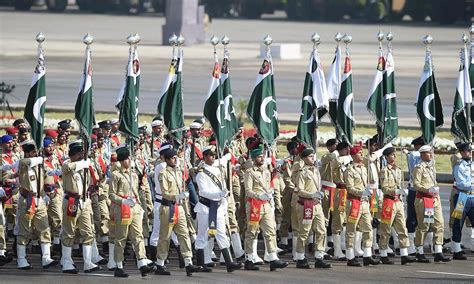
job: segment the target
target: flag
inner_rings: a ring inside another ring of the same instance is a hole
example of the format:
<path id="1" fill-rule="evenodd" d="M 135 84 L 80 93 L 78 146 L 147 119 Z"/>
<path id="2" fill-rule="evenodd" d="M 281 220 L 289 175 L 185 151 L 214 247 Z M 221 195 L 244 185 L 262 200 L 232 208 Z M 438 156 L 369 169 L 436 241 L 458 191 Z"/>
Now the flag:
<path id="1" fill-rule="evenodd" d="M 258 133 L 268 144 L 272 144 L 279 134 L 278 118 L 277 111 L 272 64 L 271 57 L 268 56 L 264 59 L 257 78 L 254 89 L 250 98 L 247 110 L 247 115 L 252 121 Z"/>
<path id="2" fill-rule="evenodd" d="M 377 68 L 375 76 L 371 86 L 367 102 L 367 110 L 375 116 L 376 121 L 377 125 L 382 126 L 384 123 L 384 112 L 385 78 L 386 74 L 385 67 L 385 60 L 382 48 L 379 48 L 379 55 Z"/>
<path id="3" fill-rule="evenodd" d="M 24 117 L 28 122 L 30 126 L 31 130 L 31 137 L 35 142 L 37 149 L 42 148 L 43 144 L 44 115 L 46 104 L 46 91 L 44 56 L 42 47 L 38 47 L 38 53 L 37 64 L 35 68 L 29 93 L 25 107 L 24 113 Z"/>
<path id="4" fill-rule="evenodd" d="M 470 56 L 469 75 L 469 80 L 470 82 L 474 82 L 474 42 L 471 42 L 470 47 Z M 474 106 L 471 106 L 471 123 L 474 122 Z M 471 92 L 473 98 L 474 96 L 474 88 L 473 90 L 471 85 Z"/>
<path id="5" fill-rule="evenodd" d="M 468 119 L 467 112 L 468 109 L 471 108 L 472 103 L 471 84 L 470 85 L 469 71 L 467 65 L 467 53 L 464 47 L 461 51 L 461 59 L 458 78 L 454 101 L 454 107 L 452 115 L 451 133 L 460 140 L 464 142 L 469 142 L 471 138 L 471 131 Z"/>
<path id="6" fill-rule="evenodd" d="M 337 125 L 337 102 L 341 86 L 341 51 L 339 43 L 336 47 L 335 54 L 332 64 L 330 72 L 328 77 L 327 88 L 327 93 L 329 97 L 329 114 L 331 121 L 336 128 L 336 136 L 338 140 L 341 140 L 341 134 Z"/>
<path id="7" fill-rule="evenodd" d="M 342 139 L 347 141 L 349 144 L 353 144 L 353 129 L 355 121 L 353 115 L 353 102 L 352 79 L 352 72 L 349 55 L 347 55 L 345 59 L 344 72 L 342 79 L 341 87 L 337 104 L 337 126 L 342 136 Z"/>
<path id="8" fill-rule="evenodd" d="M 326 84 L 324 74 L 321 65 L 318 52 L 315 48 L 311 54 L 308 73 L 307 71 L 305 78 L 301 108 L 302 112 L 300 118 L 297 133 L 297 137 L 301 139 L 305 143 L 312 146 L 314 143 L 313 138 L 318 121 L 321 117 L 319 115 L 324 115 L 329 107 L 329 100 L 328 100 Z"/>
<path id="9" fill-rule="evenodd" d="M 214 67 L 212 72 L 211 81 L 209 89 L 207 98 L 205 102 L 203 114 L 208 120 L 215 135 L 217 140 L 217 144 L 219 151 L 223 151 L 225 145 L 226 133 L 225 108 L 220 78 L 221 80 L 220 66 L 216 54 L 215 57 Z"/>
<path id="10" fill-rule="evenodd" d="M 395 81 L 395 68 L 394 61 L 391 48 L 389 47 L 386 60 L 385 95 L 384 119 L 383 134 L 383 141 L 382 139 L 384 145 L 390 142 L 394 139 L 398 137 L 398 118 L 396 98 Z"/>
<path id="11" fill-rule="evenodd" d="M 226 49 L 224 52 L 224 57 L 221 69 L 221 83 L 223 95 L 225 113 L 224 118 L 227 124 L 226 129 L 226 144 L 232 141 L 233 137 L 238 133 L 239 129 L 238 122 L 235 113 L 235 109 L 233 105 L 233 100 L 231 86 L 229 71 L 229 55 Z"/>
<path id="12" fill-rule="evenodd" d="M 165 112 L 166 101 L 168 96 L 168 93 L 172 92 L 174 85 L 176 81 L 176 77 L 177 61 L 178 63 L 177 57 L 174 53 L 168 70 L 168 74 L 163 85 L 161 93 L 161 96 L 158 104 L 157 111 L 159 115 L 163 116 Z"/>
<path id="13" fill-rule="evenodd" d="M 119 99 L 117 105 L 120 111 L 119 120 L 119 130 L 128 136 L 136 140 L 139 140 L 138 127 L 138 108 L 139 94 L 140 72 L 140 64 L 137 53 L 136 46 L 132 46 L 130 49 L 129 58 L 127 68 L 127 73 L 122 94 Z"/>
<path id="14" fill-rule="evenodd" d="M 442 110 L 442 106 L 439 94 L 437 89 L 434 72 L 433 73 L 431 58 L 431 53 L 427 50 L 425 57 L 425 62 L 419 85 L 419 90 L 416 102 L 417 114 L 421 125 L 422 135 L 428 144 L 432 142 L 435 136 L 436 128 L 443 126 L 444 120 Z"/>
<path id="15" fill-rule="evenodd" d="M 76 101 L 75 108 L 75 118 L 79 123 L 81 130 L 81 132 L 87 135 L 87 137 L 90 137 L 93 128 L 96 123 L 95 118 L 95 114 L 93 100 L 92 77 L 91 52 L 90 48 L 88 46 L 86 49 L 86 57 L 84 67 L 83 76 L 80 85 L 80 90 Z"/>

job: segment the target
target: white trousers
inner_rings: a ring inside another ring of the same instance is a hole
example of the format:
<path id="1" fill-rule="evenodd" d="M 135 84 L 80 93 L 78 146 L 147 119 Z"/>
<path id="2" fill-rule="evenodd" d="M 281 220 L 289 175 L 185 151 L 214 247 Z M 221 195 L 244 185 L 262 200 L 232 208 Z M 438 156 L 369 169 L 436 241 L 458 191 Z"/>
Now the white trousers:
<path id="1" fill-rule="evenodd" d="M 195 249 L 202 249 L 206 248 L 209 244 L 208 243 L 208 238 L 209 220 L 208 214 L 204 213 L 197 213 L 197 218 L 198 232 L 197 237 L 195 243 Z M 230 244 L 226 234 L 226 230 L 225 215 L 217 214 L 217 222 L 216 226 L 217 232 L 215 238 L 220 248 L 221 249 L 225 248 L 229 248 Z"/>

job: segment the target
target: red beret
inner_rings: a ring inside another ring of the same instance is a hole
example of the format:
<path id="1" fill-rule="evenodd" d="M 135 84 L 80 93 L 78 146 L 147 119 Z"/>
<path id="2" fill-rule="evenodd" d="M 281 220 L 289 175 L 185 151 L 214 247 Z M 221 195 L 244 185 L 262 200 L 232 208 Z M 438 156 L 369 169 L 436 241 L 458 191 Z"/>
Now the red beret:
<path id="1" fill-rule="evenodd" d="M 301 152 L 307 148 L 305 145 L 306 144 L 301 143 L 298 143 L 298 145 L 296 149 L 297 154 L 303 153 Z"/>
<path id="2" fill-rule="evenodd" d="M 47 136 L 53 138 L 57 138 L 58 134 L 58 132 L 56 130 L 52 129 L 46 129 L 45 132 L 45 136 Z"/>
<path id="3" fill-rule="evenodd" d="M 91 139 L 97 139 L 97 135 L 93 133 L 91 135 Z"/>
<path id="4" fill-rule="evenodd" d="M 360 152 L 362 151 L 362 147 L 360 146 L 353 146 L 355 147 L 351 147 L 350 150 L 350 155 L 355 155 Z"/>
<path id="5" fill-rule="evenodd" d="M 16 135 L 18 133 L 18 129 L 14 127 L 9 127 L 5 128 L 7 134 L 12 135 Z"/>

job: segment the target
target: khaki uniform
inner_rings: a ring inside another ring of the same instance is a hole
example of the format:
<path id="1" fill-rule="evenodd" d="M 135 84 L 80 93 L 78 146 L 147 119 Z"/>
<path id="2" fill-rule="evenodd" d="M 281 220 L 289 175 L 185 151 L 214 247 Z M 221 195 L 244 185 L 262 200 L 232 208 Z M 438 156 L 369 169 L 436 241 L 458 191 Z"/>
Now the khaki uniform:
<path id="1" fill-rule="evenodd" d="M 437 185 L 435 176 L 436 176 L 434 165 L 429 162 L 422 162 L 416 166 L 413 172 L 413 185 L 417 193 L 415 201 L 415 207 L 418 225 L 417 224 L 415 239 L 415 245 L 418 247 L 423 246 L 426 234 L 429 230 L 433 232 L 433 245 L 443 245 L 444 224 L 444 220 L 442 212 L 441 202 L 439 194 L 435 195 L 429 193 L 429 189 Z M 423 198 L 434 198 L 434 223 L 430 224 L 424 222 L 425 208 Z"/>
<path id="2" fill-rule="evenodd" d="M 109 184 L 109 197 L 112 203 L 111 206 L 111 215 L 113 216 L 115 241 L 114 258 L 115 262 L 122 262 L 124 258 L 123 254 L 127 239 L 131 240 L 134 251 L 138 260 L 146 258 L 145 247 L 142 228 L 143 210 L 140 205 L 140 202 L 138 188 L 138 176 L 134 173 L 130 174 L 130 170 L 122 169 L 113 172 Z M 122 208 L 127 206 L 130 210 L 130 215 L 128 220 L 122 219 Z M 135 201 L 135 205 L 133 206 L 122 205 L 122 201 L 129 198 Z"/>
<path id="3" fill-rule="evenodd" d="M 321 170 L 320 168 L 321 181 L 327 183 L 333 183 L 332 173 L 331 162 L 337 158 L 336 151 L 324 154 L 321 158 Z M 329 190 L 323 190 L 324 197 L 321 203 L 323 211 L 327 224 L 329 224 L 329 219 L 331 215 L 330 208 L 331 198 Z M 334 195 L 332 200 L 334 203 Z M 336 192 L 334 189 L 334 193 Z"/>
<path id="4" fill-rule="evenodd" d="M 284 184 L 284 189 L 282 193 L 282 201 L 281 199 L 282 207 L 282 218 L 279 232 L 281 238 L 287 238 L 289 234 L 289 229 L 291 225 L 291 201 L 295 186 L 291 180 L 291 163 L 287 160 L 282 166 L 282 177 Z"/>
<path id="5" fill-rule="evenodd" d="M 346 225 L 346 250 L 354 248 L 354 242 L 356 233 L 356 229 L 362 233 L 362 248 L 372 248 L 372 216 L 370 210 L 369 197 L 362 197 L 362 194 L 366 189 L 368 183 L 367 168 L 362 164 L 357 165 L 351 164 L 344 173 L 344 179 L 347 190 L 346 215 L 347 224 Z M 357 199 L 360 200 L 360 208 L 358 213 L 351 221 L 349 217 L 351 215 L 352 207 L 352 202 Z"/>
<path id="6" fill-rule="evenodd" d="M 385 200 L 394 200 L 391 218 L 388 224 L 383 219 L 379 226 L 380 238 L 379 243 L 380 249 L 384 250 L 388 249 L 388 244 L 392 226 L 393 226 L 398 236 L 400 248 L 408 248 L 409 246 L 408 232 L 406 226 L 406 221 L 404 205 L 399 194 L 395 193 L 397 189 L 402 189 L 403 179 L 403 174 L 400 168 L 388 165 L 380 172 L 381 188 L 384 195 L 384 202 L 381 209 L 381 213 L 391 209 L 386 206 Z"/>
<path id="7" fill-rule="evenodd" d="M 108 162 L 105 158 L 100 148 L 95 151 L 95 157 L 91 161 L 91 165 L 93 169 L 96 176 L 96 183 L 91 190 L 90 195 L 93 213 L 93 218 L 95 230 L 96 234 L 102 239 L 108 239 L 109 232 L 110 214 L 109 210 L 110 202 L 108 195 L 109 187 L 108 180 L 106 175 Z"/>
<path id="8" fill-rule="evenodd" d="M 346 221 L 345 208 L 340 207 L 339 205 L 341 201 L 340 198 L 341 196 L 346 190 L 345 180 L 343 174 L 346 169 L 348 168 L 344 165 L 342 157 L 338 157 L 332 160 L 330 164 L 331 169 L 332 173 L 332 182 L 336 184 L 336 189 L 334 197 L 334 210 L 332 213 L 332 220 L 331 229 L 333 234 L 340 234 Z"/>
<path id="9" fill-rule="evenodd" d="M 92 220 L 92 208 L 90 199 L 86 197 L 84 202 L 83 195 L 83 169 L 77 170 L 77 162 L 68 161 L 63 164 L 62 168 L 64 192 L 65 199 L 63 201 L 63 223 L 62 240 L 63 246 L 72 247 L 74 243 L 75 232 L 78 231 L 83 240 L 83 245 L 91 245 L 94 238 L 94 230 Z M 76 197 L 81 199 L 77 209 L 76 217 L 69 216 L 67 215 L 68 205 L 68 197 Z M 91 181 L 90 171 L 87 171 L 87 180 L 86 189 Z"/>
<path id="10" fill-rule="evenodd" d="M 143 231 L 143 236 L 148 242 L 149 235 L 152 230 L 153 218 L 153 203 L 151 195 L 150 186 L 147 178 L 146 167 L 146 162 L 145 158 L 139 155 L 135 161 L 136 163 L 136 170 L 139 180 L 138 194 L 139 194 L 140 203 L 144 212 L 143 219 L 143 225 L 142 223 Z M 144 245 L 148 245 L 147 243 Z"/>
<path id="11" fill-rule="evenodd" d="M 232 178 L 231 176 L 232 181 L 230 191 L 231 194 L 228 195 L 227 200 L 228 207 L 227 212 L 228 216 L 227 220 L 229 227 L 230 234 L 239 233 L 239 226 L 237 220 L 237 203 L 235 199 L 234 191 L 239 191 L 240 193 L 240 180 L 238 175 L 232 175 Z"/>
<path id="12" fill-rule="evenodd" d="M 315 242 L 315 251 L 324 252 L 325 248 L 326 228 L 326 224 L 322 206 L 319 200 L 313 200 L 313 194 L 320 191 L 321 185 L 321 178 L 317 167 L 305 165 L 301 170 L 296 173 L 295 178 L 295 185 L 298 190 L 298 199 L 297 208 L 299 228 L 298 229 L 298 234 L 296 250 L 297 254 L 297 260 L 304 259 L 305 248 L 309 234 L 313 231 L 316 235 Z M 304 201 L 313 201 L 314 203 L 311 209 L 312 211 L 312 220 L 306 220 L 305 217 L 309 213 L 305 211 Z"/>
<path id="13" fill-rule="evenodd" d="M 183 200 L 177 202 L 177 197 L 184 190 L 183 183 L 182 172 L 177 168 L 168 167 L 159 173 L 158 179 L 162 193 L 162 205 L 160 208 L 160 229 L 157 253 L 157 258 L 163 261 L 168 257 L 169 246 L 172 232 L 176 234 L 183 257 L 188 258 L 192 258 L 191 244 L 186 217 L 186 213 L 182 203 Z M 178 215 L 177 221 L 174 217 L 174 223 L 170 223 L 170 209 L 172 205 L 176 209 L 174 216 Z"/>
<path id="14" fill-rule="evenodd" d="M 274 210 L 270 202 L 261 202 L 263 203 L 260 207 L 260 215 L 255 225 L 250 222 L 252 209 L 250 205 L 250 199 L 255 199 L 259 200 L 260 195 L 266 193 L 270 193 L 270 182 L 271 174 L 265 166 L 258 167 L 254 166 L 244 174 L 244 182 L 246 197 L 248 201 L 246 206 L 247 226 L 245 237 L 245 252 L 250 261 L 253 259 L 253 242 L 257 237 L 260 228 L 262 232 L 265 240 L 267 250 L 269 254 L 269 261 L 277 260 L 276 252 L 277 248 L 276 239 L 276 225 L 275 221 Z"/>
<path id="15" fill-rule="evenodd" d="M 294 185 L 295 183 L 295 173 L 296 173 L 304 166 L 304 162 L 302 160 L 300 156 L 296 156 L 294 160 L 293 164 L 291 168 L 291 180 L 293 189 L 291 200 L 291 225 L 293 233 L 293 236 L 296 237 L 295 235 L 299 231 L 298 212 L 297 206 L 297 202 L 299 198 L 297 194 L 298 192 L 298 188 Z"/>
<path id="16" fill-rule="evenodd" d="M 60 176 L 54 175 L 50 175 L 53 173 L 50 171 L 60 170 L 61 166 L 59 161 L 55 155 L 51 155 L 50 157 L 44 157 L 44 166 L 46 175 L 44 179 L 45 193 L 49 198 L 49 203 L 47 206 L 47 212 L 51 233 L 55 240 L 55 244 L 59 244 L 59 242 L 62 224 L 62 205 L 64 192 L 62 186 L 62 180 Z"/>
<path id="17" fill-rule="evenodd" d="M 283 180 L 282 176 L 280 172 L 278 172 L 274 174 L 277 175 L 273 178 L 274 192 L 274 198 L 275 216 L 276 222 L 277 224 L 281 224 L 282 218 L 283 205 L 282 204 L 282 195 L 284 191 L 285 187 L 285 184 Z"/>
<path id="18" fill-rule="evenodd" d="M 17 207 L 18 199 L 18 186 L 16 180 L 16 169 L 6 170 L 2 170 L 0 167 L 1 179 L 0 183 L 6 192 L 6 194 L 11 196 L 4 204 L 6 222 L 8 225 L 8 230 L 13 230 L 14 225 L 15 223 Z M 2 153 L 1 165 L 12 165 L 19 160 L 17 156 L 12 150 L 10 153 Z M 4 238 L 3 235 L 0 238 Z"/>

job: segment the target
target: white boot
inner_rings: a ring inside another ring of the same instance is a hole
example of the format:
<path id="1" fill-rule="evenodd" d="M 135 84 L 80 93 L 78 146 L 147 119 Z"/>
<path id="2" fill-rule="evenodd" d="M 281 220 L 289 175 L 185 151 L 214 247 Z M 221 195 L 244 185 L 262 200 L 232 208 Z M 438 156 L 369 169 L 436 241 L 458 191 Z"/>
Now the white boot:
<path id="1" fill-rule="evenodd" d="M 18 269 L 21 269 L 25 270 L 33 268 L 31 266 L 26 259 L 26 246 L 22 245 L 17 245 L 17 261 Z"/>
<path id="2" fill-rule="evenodd" d="M 71 256 L 72 251 L 72 247 L 68 247 L 63 244 L 62 247 L 62 271 L 65 272 L 71 271 L 72 272 L 77 273 L 77 269 L 75 268 L 74 263 Z"/>
<path id="3" fill-rule="evenodd" d="M 109 242 L 108 247 L 109 245 L 109 252 L 107 268 L 110 270 L 114 270 L 116 266 L 116 261 L 115 263 L 114 256 L 115 244 Z"/>
<path id="4" fill-rule="evenodd" d="M 265 262 L 269 262 L 269 255 L 266 243 L 264 240 L 264 249 L 265 247 L 264 260 Z"/>
<path id="5" fill-rule="evenodd" d="M 340 234 L 341 240 L 340 245 L 341 243 L 341 248 L 343 251 L 346 250 L 346 227 L 343 227 L 343 228 Z"/>
<path id="6" fill-rule="evenodd" d="M 416 249 L 414 242 L 415 237 L 415 233 L 408 233 L 409 243 L 408 254 L 413 254 L 417 252 Z"/>
<path id="7" fill-rule="evenodd" d="M 94 239 L 92 244 L 91 259 L 92 263 L 96 264 L 103 260 L 104 258 L 99 254 L 99 250 L 98 249 L 96 240 Z"/>
<path id="8" fill-rule="evenodd" d="M 362 236 L 362 232 L 356 231 L 356 234 L 354 244 L 354 252 L 357 257 L 363 256 L 364 253 L 361 247 Z"/>
<path id="9" fill-rule="evenodd" d="M 257 250 L 258 242 L 258 238 L 254 240 L 253 241 L 252 249 L 253 247 L 253 252 L 254 258 L 253 256 L 254 263 L 258 263 L 263 264 L 264 261 L 258 256 Z"/>
<path id="10" fill-rule="evenodd" d="M 100 267 L 92 263 L 92 246 L 90 245 L 84 245 L 82 246 L 83 250 L 84 269 L 85 274 L 86 273 L 87 273 L 98 270 L 99 268 Z"/>
<path id="11" fill-rule="evenodd" d="M 231 235 L 231 242 L 233 249 L 235 258 L 239 258 L 244 256 L 245 252 L 242 248 L 240 235 L 238 233 L 234 233 L 232 234 Z"/>
<path id="12" fill-rule="evenodd" d="M 51 254 L 50 250 L 51 244 L 49 243 L 41 243 L 42 259 L 42 264 L 43 268 L 47 268 L 49 267 L 57 264 L 57 261 L 52 259 L 51 258 Z"/>
<path id="13" fill-rule="evenodd" d="M 334 253 L 334 257 L 337 259 L 341 259 L 345 257 L 342 251 L 341 246 L 341 235 L 339 234 L 333 234 Z"/>

